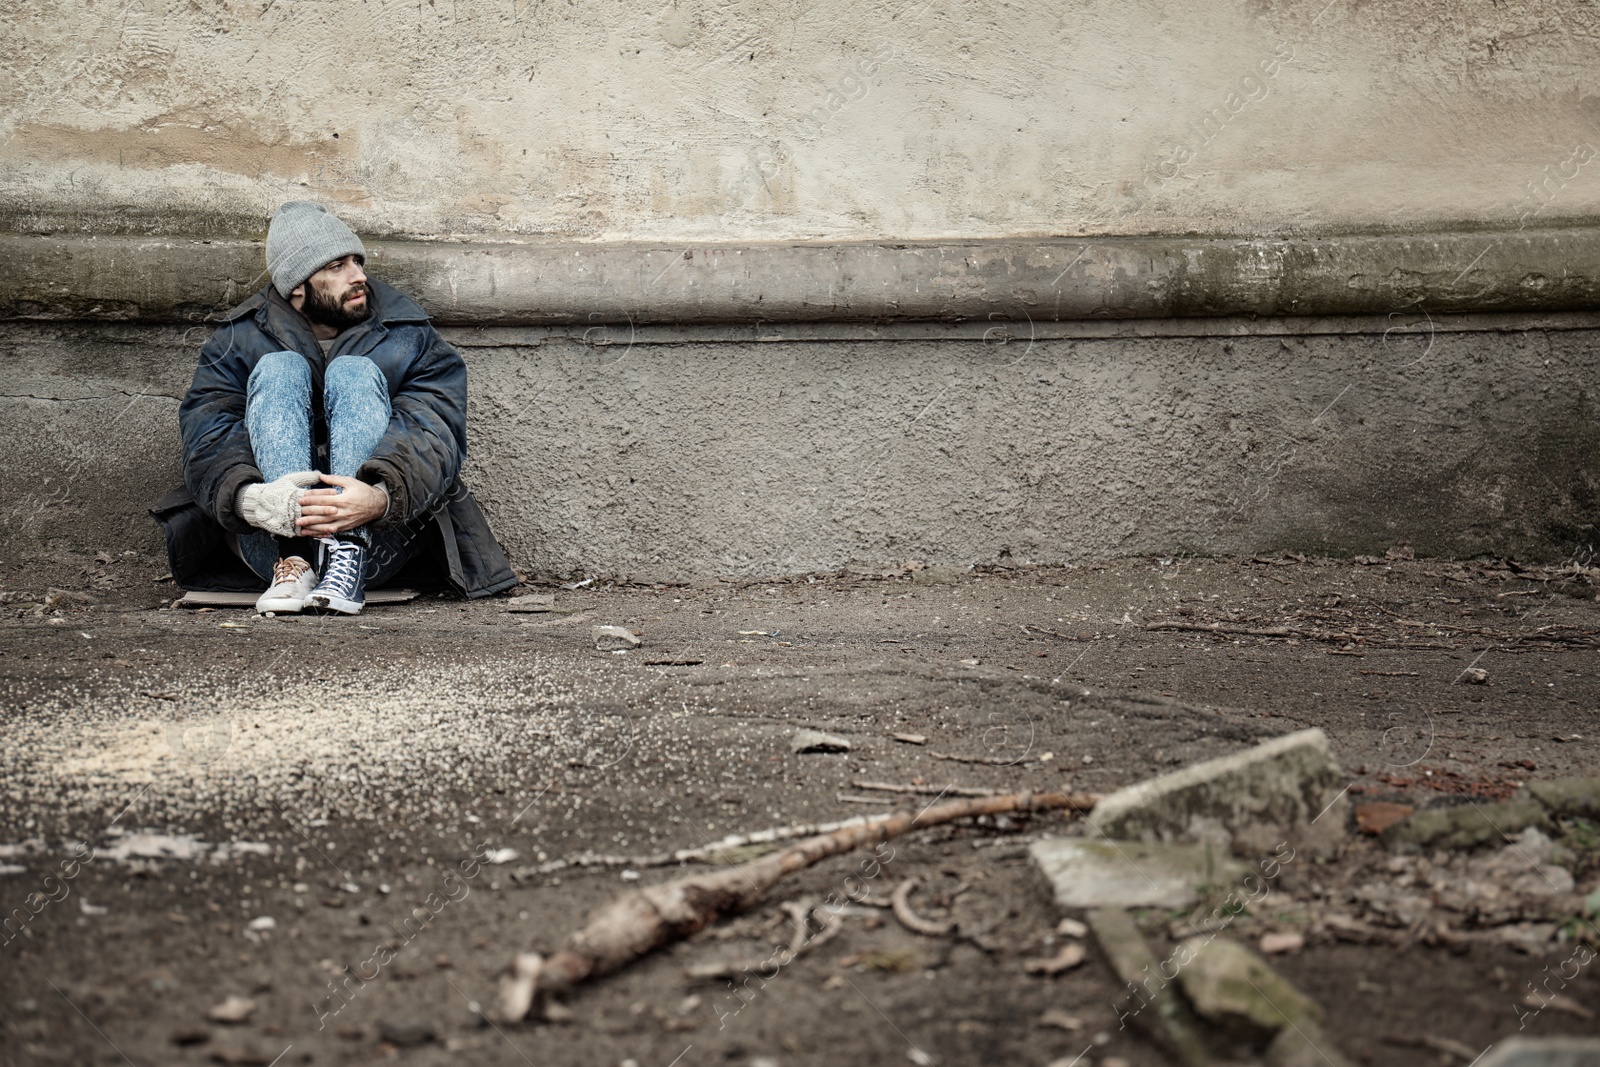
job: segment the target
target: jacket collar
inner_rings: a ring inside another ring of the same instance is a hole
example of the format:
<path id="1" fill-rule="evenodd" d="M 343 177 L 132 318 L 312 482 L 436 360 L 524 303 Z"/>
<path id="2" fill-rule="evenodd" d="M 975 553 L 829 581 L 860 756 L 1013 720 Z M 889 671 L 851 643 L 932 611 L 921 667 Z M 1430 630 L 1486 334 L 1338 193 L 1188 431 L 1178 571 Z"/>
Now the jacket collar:
<path id="1" fill-rule="evenodd" d="M 271 283 L 224 314 L 222 322 L 236 322 L 246 317 L 254 317 L 264 330 L 283 341 L 304 339 L 315 348 L 316 340 L 309 321 L 278 294 Z M 377 325 L 426 324 L 430 317 L 415 301 L 392 286 L 378 279 L 369 277 L 368 282 L 373 301 L 373 314 L 356 329 L 365 332 Z"/>

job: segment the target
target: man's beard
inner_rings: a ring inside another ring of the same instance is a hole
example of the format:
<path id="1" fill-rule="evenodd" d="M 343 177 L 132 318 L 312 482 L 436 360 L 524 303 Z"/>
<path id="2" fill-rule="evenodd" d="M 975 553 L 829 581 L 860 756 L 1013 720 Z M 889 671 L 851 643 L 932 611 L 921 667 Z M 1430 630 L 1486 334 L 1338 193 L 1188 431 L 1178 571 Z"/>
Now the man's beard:
<path id="1" fill-rule="evenodd" d="M 302 312 L 311 322 L 342 332 L 366 320 L 372 313 L 372 294 L 369 286 L 364 282 L 350 288 L 338 299 L 326 295 L 316 286 L 307 282 Z M 359 309 L 350 309 L 342 301 L 358 292 L 366 294 L 366 299 Z"/>

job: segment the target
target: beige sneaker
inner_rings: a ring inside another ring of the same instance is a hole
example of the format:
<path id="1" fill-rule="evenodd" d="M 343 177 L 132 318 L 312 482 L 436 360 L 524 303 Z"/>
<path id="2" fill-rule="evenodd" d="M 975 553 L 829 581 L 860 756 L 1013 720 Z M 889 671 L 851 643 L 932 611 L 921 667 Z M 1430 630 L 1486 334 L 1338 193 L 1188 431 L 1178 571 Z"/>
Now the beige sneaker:
<path id="1" fill-rule="evenodd" d="M 307 596 L 316 588 L 317 577 L 309 562 L 297 555 L 279 559 L 274 568 L 272 585 L 258 598 L 255 606 L 258 613 L 297 613 L 303 610 Z"/>

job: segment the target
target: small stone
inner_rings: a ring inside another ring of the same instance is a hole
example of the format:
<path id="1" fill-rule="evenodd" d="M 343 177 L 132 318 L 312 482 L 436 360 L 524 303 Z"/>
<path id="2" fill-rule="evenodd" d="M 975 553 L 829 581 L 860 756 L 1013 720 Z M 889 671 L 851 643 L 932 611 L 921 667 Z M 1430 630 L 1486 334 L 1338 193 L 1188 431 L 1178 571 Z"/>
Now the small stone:
<path id="1" fill-rule="evenodd" d="M 1305 943 L 1304 936 L 1297 932 L 1275 932 L 1265 934 L 1260 938 L 1259 945 L 1260 951 L 1265 955 L 1270 955 L 1296 952 L 1303 948 Z"/>
<path id="2" fill-rule="evenodd" d="M 268 931 L 276 929 L 277 925 L 276 920 L 270 916 L 260 916 L 250 921 L 247 925 L 248 930 L 256 932 Z"/>
<path id="3" fill-rule="evenodd" d="M 382 1041 L 401 1047 L 416 1047 L 435 1041 L 437 1036 L 433 1022 L 423 1018 L 415 1019 L 387 1020 L 380 1022 L 379 1035 Z"/>
<path id="4" fill-rule="evenodd" d="M 271 1058 L 257 1050 L 229 1044 L 222 1044 L 213 1047 L 210 1052 L 210 1058 L 213 1062 L 233 1067 L 270 1067 Z"/>
<path id="5" fill-rule="evenodd" d="M 511 598 L 505 604 L 507 610 L 514 613 L 547 613 L 555 610 L 555 599 L 553 594 L 530 594 Z"/>
<path id="6" fill-rule="evenodd" d="M 1058 1009 L 1051 1009 L 1044 1012 L 1039 1021 L 1041 1025 L 1057 1028 L 1070 1032 L 1076 1032 L 1084 1029 L 1086 1024 L 1082 1018 Z"/>
<path id="7" fill-rule="evenodd" d="M 1089 931 L 1087 924 L 1069 917 L 1061 919 L 1055 928 L 1056 934 L 1079 939 L 1086 937 Z"/>
<path id="8" fill-rule="evenodd" d="M 900 742 L 913 745 L 924 745 L 927 741 L 926 735 L 911 733 L 895 733 L 891 735 L 893 739 Z"/>
<path id="9" fill-rule="evenodd" d="M 253 1000 L 235 995 L 230 995 L 225 1000 L 208 1011 L 207 1016 L 211 1021 L 233 1025 L 245 1023 L 257 1007 Z"/>
<path id="10" fill-rule="evenodd" d="M 591 628 L 591 635 L 596 649 L 603 652 L 623 651 L 638 648 L 641 644 L 640 638 L 629 630 L 623 627 L 611 625 L 597 625 Z"/>
<path id="11" fill-rule="evenodd" d="M 800 729 L 795 731 L 791 741 L 791 751 L 796 754 L 819 753 L 842 753 L 851 751 L 852 746 L 850 741 L 844 737 L 809 729 Z"/>
<path id="12" fill-rule="evenodd" d="M 1484 668 L 1470 667 L 1464 669 L 1456 680 L 1461 684 L 1484 685 L 1488 683 L 1488 673 Z"/>

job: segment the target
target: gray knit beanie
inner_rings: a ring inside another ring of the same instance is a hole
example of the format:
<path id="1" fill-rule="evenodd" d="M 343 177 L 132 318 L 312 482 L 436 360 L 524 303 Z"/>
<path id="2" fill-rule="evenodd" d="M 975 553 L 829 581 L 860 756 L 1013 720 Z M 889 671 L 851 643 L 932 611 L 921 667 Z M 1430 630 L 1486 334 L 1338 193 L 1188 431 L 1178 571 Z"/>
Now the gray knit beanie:
<path id="1" fill-rule="evenodd" d="M 293 290 L 328 263 L 348 255 L 366 256 L 360 240 L 350 228 L 320 205 L 309 201 L 291 201 L 282 205 L 271 219 L 266 242 L 266 255 L 269 274 L 278 293 L 286 299 Z"/>

